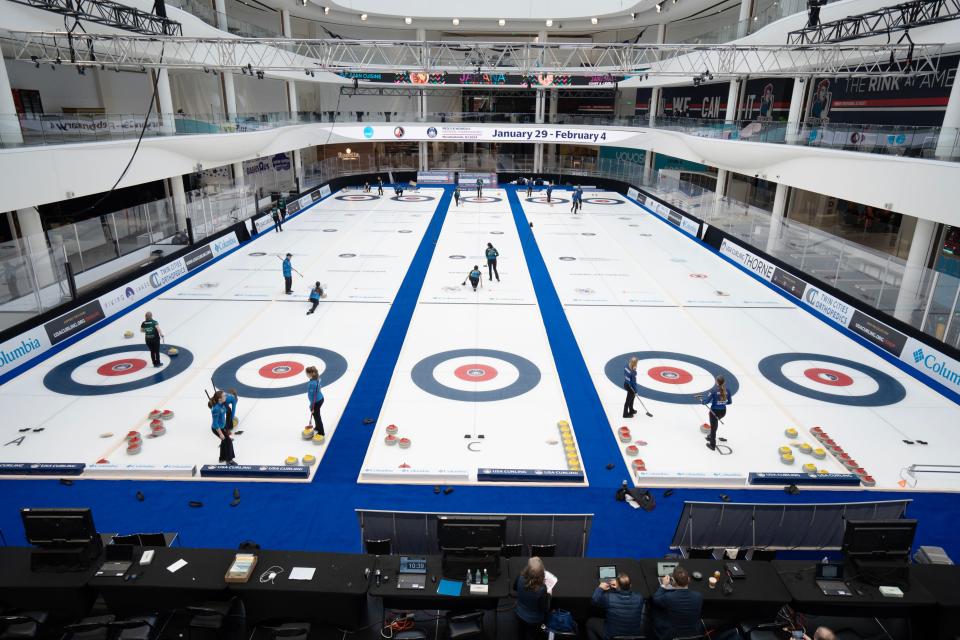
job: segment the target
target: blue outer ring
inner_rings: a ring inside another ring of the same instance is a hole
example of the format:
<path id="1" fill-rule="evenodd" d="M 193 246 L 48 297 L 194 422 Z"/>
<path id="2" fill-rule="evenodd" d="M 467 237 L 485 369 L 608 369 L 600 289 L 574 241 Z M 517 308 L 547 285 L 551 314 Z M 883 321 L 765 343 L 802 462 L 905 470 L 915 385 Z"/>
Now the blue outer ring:
<path id="1" fill-rule="evenodd" d="M 347 195 L 336 196 L 335 199 L 343 201 L 356 202 L 371 201 L 375 200 L 380 199 L 380 196 L 376 196 L 371 194 L 345 194 Z"/>
<path id="2" fill-rule="evenodd" d="M 169 364 L 150 376 L 133 381 L 112 385 L 92 385 L 75 382 L 72 377 L 73 372 L 81 366 L 98 358 L 109 355 L 142 351 L 149 354 L 149 348 L 145 343 L 136 345 L 115 347 L 95 351 L 75 357 L 58 365 L 46 374 L 43 381 L 46 388 L 57 393 L 76 396 L 90 396 L 109 395 L 142 389 L 172 378 L 187 370 L 193 362 L 194 357 L 191 351 L 177 345 L 163 345 L 167 349 L 174 346 L 178 351 L 178 355 L 170 358 Z"/>
<path id="3" fill-rule="evenodd" d="M 869 407 L 884 406 L 894 404 L 904 399 L 907 392 L 900 382 L 878 369 L 853 361 L 829 355 L 809 353 L 782 353 L 765 357 L 758 364 L 759 371 L 769 381 L 782 388 L 802 396 L 830 403 L 848 406 Z M 878 384 L 878 389 L 871 394 L 858 396 L 846 396 L 818 391 L 796 383 L 783 375 L 782 368 L 785 364 L 800 360 L 810 360 L 826 362 L 851 368 L 869 376 Z"/>
<path id="4" fill-rule="evenodd" d="M 612 198 L 600 197 L 593 197 L 589 198 L 583 198 L 581 202 L 593 204 L 601 206 L 613 206 L 620 205 L 626 202 L 622 200 L 618 200 L 613 202 L 594 202 L 599 199 L 608 200 L 613 200 Z"/>
<path id="5" fill-rule="evenodd" d="M 390 200 L 408 202 L 425 202 L 432 201 L 436 199 L 434 196 L 416 195 L 406 195 L 401 197 L 395 196 L 390 197 Z M 407 198 L 417 198 L 415 199 L 409 199 Z"/>
<path id="6" fill-rule="evenodd" d="M 651 359 L 671 359 L 695 365 L 711 373 L 715 377 L 722 374 L 725 378 L 728 391 L 732 396 L 739 390 L 739 382 L 737 378 L 732 372 L 718 364 L 698 357 L 677 352 L 661 351 L 637 351 L 624 353 L 613 358 L 607 362 L 604 368 L 605 375 L 618 388 L 623 388 L 623 368 L 629 359 L 635 356 L 641 361 Z M 638 383 L 638 395 L 654 400 L 677 404 L 689 404 L 693 405 L 702 404 L 695 397 L 698 393 L 704 395 L 710 392 L 714 385 L 698 392 L 676 393 L 668 393 L 648 388 Z"/>
<path id="7" fill-rule="evenodd" d="M 557 197 L 552 197 L 549 203 L 546 200 L 546 196 L 533 196 L 525 199 L 525 201 L 538 204 L 567 203 L 571 201 L 568 199 Z"/>
<path id="8" fill-rule="evenodd" d="M 268 399 L 288 397 L 307 393 L 307 382 L 305 378 L 302 385 L 268 388 L 251 386 L 241 382 L 237 378 L 236 373 L 242 366 L 255 359 L 272 355 L 298 353 L 317 357 L 323 360 L 326 366 L 321 376 L 324 386 L 329 386 L 343 376 L 347 369 L 347 361 L 342 355 L 327 349 L 304 346 L 281 346 L 254 351 L 235 357 L 219 366 L 213 374 L 212 379 L 218 389 L 236 389 L 240 397 Z"/>
<path id="9" fill-rule="evenodd" d="M 496 202 L 500 202 L 504 200 L 500 197 L 490 196 L 479 196 L 484 199 L 482 202 L 477 202 L 477 196 L 461 196 L 461 200 L 465 202 L 471 202 L 481 204 L 490 204 Z"/>
<path id="10" fill-rule="evenodd" d="M 541 373 L 534 363 L 518 355 L 498 350 L 484 349 L 459 349 L 438 353 L 423 359 L 414 366 L 411 372 L 411 378 L 418 387 L 426 392 L 446 399 L 469 402 L 484 402 L 504 400 L 524 394 L 536 387 L 541 378 Z M 467 391 L 446 386 L 436 380 L 433 371 L 439 365 L 448 360 L 467 356 L 480 356 L 501 359 L 518 368 L 519 376 L 516 381 L 504 388 L 484 391 Z"/>

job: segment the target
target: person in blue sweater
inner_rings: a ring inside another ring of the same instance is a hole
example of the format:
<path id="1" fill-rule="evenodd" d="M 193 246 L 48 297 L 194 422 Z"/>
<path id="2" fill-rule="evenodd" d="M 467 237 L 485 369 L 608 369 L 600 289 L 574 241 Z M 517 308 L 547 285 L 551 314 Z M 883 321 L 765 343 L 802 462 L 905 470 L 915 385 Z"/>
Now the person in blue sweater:
<path id="1" fill-rule="evenodd" d="M 287 253 L 285 258 L 282 263 L 282 272 L 285 283 L 285 293 L 288 295 L 292 294 L 292 275 L 293 271 L 291 259 L 293 254 Z"/>
<path id="2" fill-rule="evenodd" d="M 652 624 L 656 640 L 672 640 L 679 637 L 698 636 L 702 634 L 701 614 L 703 599 L 702 594 L 689 590 L 690 574 L 679 564 L 674 570 L 672 576 L 661 577 L 661 585 L 651 598 Z"/>
<path id="3" fill-rule="evenodd" d="M 624 418 L 632 418 L 637 412 L 634 406 L 634 402 L 637 390 L 637 370 L 638 358 L 632 356 L 624 368 L 624 381 L 623 385 L 627 393 L 626 399 L 624 404 L 623 415 Z"/>
<path id="4" fill-rule="evenodd" d="M 474 265 L 473 269 L 469 272 L 468 277 L 470 281 L 474 291 L 476 291 L 478 286 L 482 280 L 482 273 L 479 269 L 478 265 Z M 466 285 L 466 280 L 461 284 Z"/>
<path id="5" fill-rule="evenodd" d="M 220 440 L 219 451 L 219 462 L 229 465 L 236 465 L 232 440 L 229 432 L 226 426 L 226 420 L 227 410 L 225 404 L 225 392 L 221 390 L 215 392 L 208 402 L 208 407 L 211 411 L 212 421 L 211 429 L 213 433 Z"/>
<path id="6" fill-rule="evenodd" d="M 581 208 L 582 210 L 582 200 L 583 192 L 582 187 L 578 186 L 573 190 L 571 212 L 578 213 Z"/>
<path id="7" fill-rule="evenodd" d="M 552 195 L 553 186 L 552 184 L 548 184 L 546 190 L 546 195 L 547 203 L 552 205 L 551 199 Z"/>
<path id="8" fill-rule="evenodd" d="M 489 276 L 488 278 L 491 282 L 495 276 L 498 283 L 500 280 L 497 268 L 497 259 L 500 253 L 493 247 L 492 243 L 488 243 L 485 252 L 488 268 Z"/>
<path id="9" fill-rule="evenodd" d="M 314 430 L 316 435 L 325 436 L 324 429 L 320 413 L 321 406 L 323 405 L 324 399 L 322 392 L 320 375 L 316 367 L 310 366 L 306 368 L 305 372 L 309 379 L 307 391 L 309 407 L 314 424 Z"/>
<path id="10" fill-rule="evenodd" d="M 312 307 L 305 313 L 308 315 L 313 314 L 317 307 L 321 298 L 325 296 L 320 282 L 317 281 L 314 288 L 310 291 L 309 298 Z"/>
<path id="11" fill-rule="evenodd" d="M 541 637 L 540 626 L 546 621 L 546 617 L 549 610 L 549 597 L 547 588 L 545 584 L 545 570 L 543 561 L 535 556 L 530 558 L 515 582 L 517 597 L 515 612 L 521 631 L 520 635 L 523 640 L 528 640 Z"/>
<path id="12" fill-rule="evenodd" d="M 605 612 L 605 619 L 597 618 L 589 618 L 587 622 L 587 632 L 589 640 L 609 640 L 616 636 L 632 636 L 643 635 L 643 613 L 644 601 L 641 595 L 631 591 L 630 577 L 624 573 L 619 573 L 614 584 L 605 581 L 600 583 L 592 596 L 592 605 Z"/>
<path id="13" fill-rule="evenodd" d="M 239 421 L 236 415 L 236 409 L 238 401 L 238 395 L 236 390 L 231 388 L 225 392 L 225 399 L 224 403 L 226 408 L 226 412 L 225 427 L 228 432 L 232 431 L 235 425 L 234 420 Z"/>
<path id="14" fill-rule="evenodd" d="M 725 417 L 728 404 L 732 404 L 732 394 L 727 389 L 724 376 L 720 375 L 716 377 L 716 386 L 704 397 L 698 394 L 696 399 L 709 406 L 710 410 L 709 418 L 710 424 L 710 432 L 707 438 L 707 447 L 712 450 L 716 450 L 716 436 L 719 420 Z"/>

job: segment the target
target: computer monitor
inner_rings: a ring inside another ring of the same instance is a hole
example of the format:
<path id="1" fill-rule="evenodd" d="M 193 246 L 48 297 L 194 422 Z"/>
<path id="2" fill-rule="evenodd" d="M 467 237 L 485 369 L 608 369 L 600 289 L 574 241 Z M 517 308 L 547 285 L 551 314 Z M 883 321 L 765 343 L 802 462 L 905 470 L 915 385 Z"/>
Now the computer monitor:
<path id="1" fill-rule="evenodd" d="M 461 551 L 468 550 L 491 551 L 499 552 L 503 547 L 506 531 L 506 517 L 486 516 L 438 516 L 437 523 L 437 533 L 439 548 L 444 551 Z"/>
<path id="2" fill-rule="evenodd" d="M 855 559 L 908 559 L 912 548 L 917 524 L 917 520 L 909 519 L 895 519 L 891 520 L 847 520 L 842 545 L 842 550 L 845 556 Z"/>
<path id="3" fill-rule="evenodd" d="M 26 539 L 30 544 L 40 547 L 59 547 L 88 545 L 100 541 L 93 521 L 92 512 L 89 508 L 45 508 L 39 509 L 23 508 L 21 514 Z"/>

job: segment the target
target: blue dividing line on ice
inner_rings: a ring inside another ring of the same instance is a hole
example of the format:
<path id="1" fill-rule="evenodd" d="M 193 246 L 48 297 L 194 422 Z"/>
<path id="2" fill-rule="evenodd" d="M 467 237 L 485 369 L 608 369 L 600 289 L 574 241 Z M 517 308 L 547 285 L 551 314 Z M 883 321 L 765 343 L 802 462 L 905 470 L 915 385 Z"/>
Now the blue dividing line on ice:
<path id="1" fill-rule="evenodd" d="M 341 416 L 338 426 L 313 480 L 326 483 L 331 480 L 354 481 L 358 476 L 395 367 L 441 230 L 446 216 L 453 191 L 452 187 L 444 187 L 444 192 L 397 293 Z M 374 424 L 363 425 L 364 418 L 373 418 Z"/>
<path id="2" fill-rule="evenodd" d="M 516 193 L 516 186 L 503 186 L 506 191 L 552 352 L 589 483 L 594 486 L 617 485 L 624 477 L 631 477 L 614 438 L 601 402 L 534 236 Z M 613 462 L 617 474 L 606 469 L 606 464 Z"/>

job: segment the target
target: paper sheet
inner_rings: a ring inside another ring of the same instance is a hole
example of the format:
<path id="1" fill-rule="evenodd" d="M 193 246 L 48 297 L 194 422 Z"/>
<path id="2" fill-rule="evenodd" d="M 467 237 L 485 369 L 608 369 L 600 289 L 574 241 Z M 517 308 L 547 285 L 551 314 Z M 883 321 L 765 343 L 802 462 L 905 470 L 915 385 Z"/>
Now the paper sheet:
<path id="1" fill-rule="evenodd" d="M 558 582 L 558 579 L 555 575 L 548 571 L 545 571 L 544 580 L 545 585 L 547 589 L 548 593 L 552 594 L 553 589 Z"/>
<path id="2" fill-rule="evenodd" d="M 289 580 L 308 581 L 313 579 L 316 569 L 312 567 L 294 567 L 289 575 Z"/>
<path id="3" fill-rule="evenodd" d="M 180 569 L 188 564 L 186 560 L 180 559 L 175 562 L 167 567 L 167 570 L 172 573 L 174 573 Z"/>

